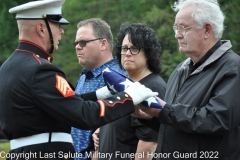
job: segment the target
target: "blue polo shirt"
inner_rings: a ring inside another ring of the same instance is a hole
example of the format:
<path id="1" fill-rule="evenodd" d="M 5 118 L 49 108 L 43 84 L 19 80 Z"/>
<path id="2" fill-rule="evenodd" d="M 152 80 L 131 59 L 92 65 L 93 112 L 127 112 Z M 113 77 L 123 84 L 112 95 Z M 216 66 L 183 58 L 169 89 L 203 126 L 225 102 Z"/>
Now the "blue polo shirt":
<path id="1" fill-rule="evenodd" d="M 102 73 L 102 71 L 106 68 L 110 68 L 122 74 L 126 75 L 126 72 L 122 69 L 120 67 L 117 61 L 116 57 L 113 57 L 115 58 L 101 66 L 90 71 L 83 69 L 82 74 L 77 82 L 75 92 L 76 94 L 80 94 L 92 91 L 94 91 L 106 85 L 103 78 Z M 83 153 L 81 154 L 77 154 L 80 155 L 85 155 L 86 152 L 89 152 L 94 151 L 94 144 L 92 139 L 92 135 L 95 130 L 83 130 L 72 127 L 71 132 L 71 133 L 73 140 L 74 147 L 77 153 Z M 75 160 L 86 160 L 91 158 L 83 157 L 76 157 Z"/>

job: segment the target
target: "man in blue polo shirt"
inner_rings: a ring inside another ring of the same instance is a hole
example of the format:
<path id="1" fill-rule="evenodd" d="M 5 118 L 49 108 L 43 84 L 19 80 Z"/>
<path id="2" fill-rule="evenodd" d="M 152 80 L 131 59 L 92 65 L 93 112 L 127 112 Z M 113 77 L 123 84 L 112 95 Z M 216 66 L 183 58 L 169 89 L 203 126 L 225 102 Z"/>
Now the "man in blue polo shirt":
<path id="1" fill-rule="evenodd" d="M 75 92 L 78 94 L 80 94 L 96 90 L 106 85 L 102 76 L 102 71 L 106 68 L 110 68 L 125 75 L 125 71 L 120 68 L 116 59 L 112 54 L 113 42 L 113 38 L 111 30 L 109 25 L 105 21 L 98 18 L 92 18 L 86 20 L 80 21 L 77 26 L 78 29 L 76 35 L 76 39 L 74 44 L 75 46 L 76 52 L 79 62 L 84 68 L 80 77 L 77 82 Z M 80 157 L 74 158 L 77 160 L 81 159 L 82 160 L 91 159 L 84 153 L 94 151 L 94 146 L 92 138 L 92 134 L 94 130 L 83 130 L 72 127 L 71 134 L 73 139 L 74 145 L 76 152 L 81 153 L 86 156 L 84 158 Z"/>

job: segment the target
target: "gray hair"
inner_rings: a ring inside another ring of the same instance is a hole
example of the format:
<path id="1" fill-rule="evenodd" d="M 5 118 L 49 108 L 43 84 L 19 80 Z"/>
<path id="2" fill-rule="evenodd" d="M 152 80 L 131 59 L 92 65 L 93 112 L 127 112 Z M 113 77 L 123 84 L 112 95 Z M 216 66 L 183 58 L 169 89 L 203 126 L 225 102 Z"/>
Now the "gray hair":
<path id="1" fill-rule="evenodd" d="M 224 28 L 224 21 L 225 17 L 223 12 L 221 10 L 219 5 L 218 0 L 178 0 L 178 2 L 175 2 L 172 8 L 175 12 L 177 12 L 183 8 L 187 6 L 192 6 L 195 10 L 192 14 L 193 19 L 197 22 L 200 27 L 202 27 L 207 23 L 213 24 L 212 25 L 214 37 L 219 40 L 222 36 Z"/>
<path id="2" fill-rule="evenodd" d="M 96 38 L 103 38 L 107 40 L 110 46 L 111 51 L 113 48 L 113 37 L 110 26 L 109 26 L 107 22 L 99 18 L 91 18 L 89 19 L 88 19 L 81 21 L 77 24 L 77 28 L 79 28 L 85 25 L 91 25 L 93 29 L 93 33 Z"/>

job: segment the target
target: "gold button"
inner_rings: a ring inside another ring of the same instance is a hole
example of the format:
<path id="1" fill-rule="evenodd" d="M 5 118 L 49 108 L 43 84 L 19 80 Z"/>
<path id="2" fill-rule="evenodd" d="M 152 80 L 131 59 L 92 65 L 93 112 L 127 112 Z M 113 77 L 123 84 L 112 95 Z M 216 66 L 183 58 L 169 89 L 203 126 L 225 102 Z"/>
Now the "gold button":
<path id="1" fill-rule="evenodd" d="M 48 16 L 45 14 L 43 14 L 42 17 L 45 18 Z"/>
<path id="2" fill-rule="evenodd" d="M 39 57 L 39 55 L 36 55 L 36 57 Z"/>
<path id="3" fill-rule="evenodd" d="M 118 95 L 117 98 L 119 101 L 121 99 Z"/>
<path id="4" fill-rule="evenodd" d="M 109 101 L 109 103 L 114 103 L 111 101 Z"/>
<path id="5" fill-rule="evenodd" d="M 125 97 L 129 97 L 126 93 L 125 96 Z"/>
<path id="6" fill-rule="evenodd" d="M 48 61 L 52 60 L 51 59 L 51 57 L 48 57 Z"/>

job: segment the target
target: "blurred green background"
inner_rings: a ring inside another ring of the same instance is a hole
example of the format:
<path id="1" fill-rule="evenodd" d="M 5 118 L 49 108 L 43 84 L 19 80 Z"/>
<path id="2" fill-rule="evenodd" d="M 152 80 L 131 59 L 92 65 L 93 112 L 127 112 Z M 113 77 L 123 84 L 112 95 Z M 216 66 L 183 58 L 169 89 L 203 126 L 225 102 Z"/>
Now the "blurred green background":
<path id="1" fill-rule="evenodd" d="M 0 152 L 2 153 L 0 157 L 0 160 L 6 160 L 6 158 L 4 158 L 6 153 L 8 153 L 10 149 L 10 145 L 9 142 L 1 142 L 0 140 Z"/>
<path id="2" fill-rule="evenodd" d="M 53 63 L 59 66 L 66 74 L 69 81 L 74 85 L 79 77 L 82 68 L 79 64 L 76 56 L 75 49 L 72 44 L 75 40 L 75 36 L 77 29 L 76 25 L 81 20 L 96 17 L 101 18 L 109 23 L 113 32 L 114 40 L 121 24 L 126 21 L 143 23 L 154 29 L 157 33 L 162 50 L 161 52 L 162 62 L 162 73 L 159 75 L 167 81 L 170 74 L 173 70 L 182 60 L 186 58 L 185 54 L 179 53 L 177 41 L 174 37 L 174 33 L 172 29 L 172 26 L 174 22 L 175 13 L 171 8 L 175 0 L 66 0 L 66 1 L 63 7 L 63 16 L 72 23 L 67 26 L 63 26 L 65 30 L 65 34 L 62 37 L 58 51 L 53 53 L 54 59 Z M 0 21 L 0 47 L 1 51 L 0 54 L 0 65 L 10 56 L 17 46 L 18 42 L 18 31 L 16 23 L 15 16 L 8 13 L 9 8 L 10 8 L 23 3 L 28 2 L 28 0 L 1 0 Z M 230 39 L 233 46 L 233 50 L 240 55 L 240 15 L 239 17 L 240 4 L 240 0 L 233 0 L 229 1 L 221 0 L 219 2 L 226 16 L 225 25 L 225 31 L 222 39 Z"/>

